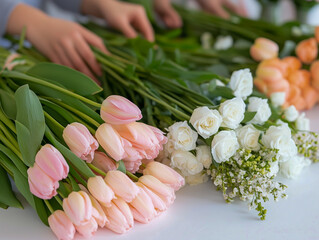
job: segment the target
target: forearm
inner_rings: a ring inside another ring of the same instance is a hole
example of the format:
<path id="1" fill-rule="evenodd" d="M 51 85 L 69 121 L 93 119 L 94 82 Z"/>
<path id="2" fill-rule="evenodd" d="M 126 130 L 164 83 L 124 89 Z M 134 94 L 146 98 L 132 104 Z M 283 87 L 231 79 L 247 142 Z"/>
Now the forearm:
<path id="1" fill-rule="evenodd" d="M 85 0 L 53 0 L 57 5 L 64 9 L 69 11 L 78 13 L 82 11 L 81 10 L 82 2 Z"/>
<path id="2" fill-rule="evenodd" d="M 19 3 L 18 1 L 14 0 L 0 0 L 0 37 L 4 35 L 6 32 L 6 30 L 9 18 L 13 10 Z"/>

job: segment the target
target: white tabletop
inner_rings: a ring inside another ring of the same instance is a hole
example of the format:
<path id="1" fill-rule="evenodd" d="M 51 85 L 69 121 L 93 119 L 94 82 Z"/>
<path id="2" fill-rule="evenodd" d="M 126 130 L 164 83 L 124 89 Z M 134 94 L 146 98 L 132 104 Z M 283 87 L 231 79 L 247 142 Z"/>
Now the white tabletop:
<path id="1" fill-rule="evenodd" d="M 110 239 L 119 240 L 137 239 L 158 240 L 197 240 L 201 239 L 210 240 L 269 240 L 314 240 L 319 239 L 319 163 L 310 166 L 304 170 L 298 180 L 283 180 L 288 187 L 288 199 L 277 202 L 270 201 L 267 205 L 268 211 L 266 221 L 259 220 L 254 210 L 249 211 L 245 203 L 239 201 L 232 204 L 225 204 L 221 193 L 216 191 L 211 182 L 195 186 L 188 186 L 177 192 L 177 199 L 169 210 L 147 225 L 137 223 L 134 229 L 123 235 L 118 235 L 105 229 L 100 229 L 94 236 L 94 240 Z M 25 210 L 11 208 L 7 210 L 0 210 L 0 239 L 7 240 L 52 240 L 56 239 L 50 230 L 41 223 L 33 209 L 25 204 Z M 308 112 L 307 115 L 312 121 L 311 129 L 319 132 L 319 105 L 316 108 Z M 77 235 L 76 239 L 84 239 Z"/>

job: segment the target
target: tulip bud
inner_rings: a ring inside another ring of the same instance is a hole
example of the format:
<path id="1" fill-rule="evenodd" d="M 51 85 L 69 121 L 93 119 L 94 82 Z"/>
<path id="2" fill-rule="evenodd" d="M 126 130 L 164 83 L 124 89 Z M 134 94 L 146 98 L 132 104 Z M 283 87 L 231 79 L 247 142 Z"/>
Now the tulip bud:
<path id="1" fill-rule="evenodd" d="M 309 71 L 302 69 L 301 70 L 297 70 L 293 72 L 288 76 L 288 80 L 290 83 L 295 85 L 301 88 L 303 88 L 310 85 L 310 81 L 311 75 Z"/>
<path id="2" fill-rule="evenodd" d="M 77 225 L 75 226 L 77 231 L 83 236 L 86 238 L 91 238 L 97 230 L 98 229 L 98 225 L 95 219 L 93 218 L 90 219 L 90 220 L 80 225 Z"/>
<path id="3" fill-rule="evenodd" d="M 288 75 L 295 71 L 300 69 L 302 67 L 302 63 L 301 62 L 297 57 L 289 56 L 287 57 L 286 57 L 280 60 L 282 61 L 282 62 L 287 64 L 287 67 Z"/>
<path id="4" fill-rule="evenodd" d="M 317 90 L 316 92 L 316 89 L 310 86 L 308 86 L 302 89 L 302 96 L 305 100 L 306 104 L 306 109 L 310 109 L 317 103 L 319 94 Z"/>
<path id="5" fill-rule="evenodd" d="M 319 43 L 319 27 L 318 25 L 315 29 L 315 37 L 317 42 Z"/>
<path id="6" fill-rule="evenodd" d="M 153 161 L 146 165 L 146 167 L 143 171 L 144 176 L 145 175 L 151 175 L 159 180 L 163 183 L 174 189 L 176 191 L 180 189 L 181 187 L 185 185 L 185 181 L 183 177 L 174 170 L 171 168 L 165 165 L 155 161 Z"/>
<path id="7" fill-rule="evenodd" d="M 115 170 L 116 171 L 109 171 L 106 175 L 105 179 L 104 180 L 111 188 L 114 192 L 117 197 L 120 197 L 127 202 L 131 202 L 137 195 L 139 191 L 139 189 L 130 178 L 123 173 L 123 172 Z"/>
<path id="8" fill-rule="evenodd" d="M 104 206 L 109 206 L 111 201 L 111 200 L 115 198 L 114 192 L 112 190 L 105 182 L 101 176 L 96 176 L 88 179 L 88 183 L 87 184 L 89 192 L 102 204 L 106 205 Z"/>
<path id="9" fill-rule="evenodd" d="M 111 171 L 112 170 L 116 170 L 117 168 L 115 162 L 104 153 L 103 152 L 95 151 L 94 158 L 92 162 L 93 165 L 105 172 Z"/>
<path id="10" fill-rule="evenodd" d="M 271 94 L 275 92 L 285 92 L 287 96 L 288 96 L 290 88 L 290 86 L 289 82 L 285 79 L 282 79 L 273 84 L 269 84 L 268 87 L 268 94 Z"/>
<path id="11" fill-rule="evenodd" d="M 304 63 L 309 64 L 313 62 L 317 57 L 318 53 L 318 47 L 315 38 L 310 38 L 305 40 L 304 40 L 299 43 L 296 48 L 296 54 L 300 60 Z"/>
<path id="12" fill-rule="evenodd" d="M 259 64 L 258 68 L 269 67 L 273 67 L 279 69 L 284 79 L 285 77 L 286 79 L 288 72 L 288 63 L 285 62 L 278 58 L 271 58 L 273 59 L 268 59 L 263 61 Z"/>
<path id="13" fill-rule="evenodd" d="M 125 153 L 123 140 L 119 134 L 110 124 L 104 123 L 97 129 L 96 133 L 96 137 L 98 141 L 103 148 L 109 156 L 111 156 L 114 160 L 118 161 L 125 157 Z"/>
<path id="14" fill-rule="evenodd" d="M 64 210 L 66 214 L 75 225 L 81 225 L 91 220 L 92 214 L 92 204 L 88 194 L 83 191 L 78 191 L 80 192 L 74 192 L 70 193 L 68 197 L 63 200 L 63 210 Z"/>
<path id="15" fill-rule="evenodd" d="M 50 177 L 35 163 L 33 167 L 31 167 L 27 170 L 28 176 L 28 180 L 31 193 L 36 196 L 42 199 L 50 199 L 56 195 L 59 185 L 58 181 L 54 180 Z"/>
<path id="16" fill-rule="evenodd" d="M 318 90 L 319 92 L 319 61 L 317 60 L 318 61 L 314 61 L 311 66 L 310 70 L 311 74 L 311 82 L 312 86 L 316 88 L 316 90 Z"/>
<path id="17" fill-rule="evenodd" d="M 270 66 L 267 66 L 263 67 L 258 67 L 256 74 L 258 78 L 263 80 L 264 81 L 268 84 L 272 84 L 275 83 L 283 78 L 283 76 L 281 72 L 278 68 Z"/>
<path id="18" fill-rule="evenodd" d="M 75 228 L 72 222 L 62 210 L 58 210 L 53 213 L 53 214 L 49 216 L 48 221 L 50 227 L 59 240 L 71 240 L 74 238 L 75 232 Z"/>
<path id="19" fill-rule="evenodd" d="M 103 101 L 100 114 L 102 119 L 107 123 L 115 125 L 116 124 L 126 124 L 140 120 L 142 117 L 141 110 L 133 103 L 127 99 L 121 96 L 116 95 L 112 95 L 108 97 Z"/>
<path id="20" fill-rule="evenodd" d="M 267 94 L 268 92 L 268 87 L 266 82 L 259 78 L 255 78 L 254 80 L 254 84 L 258 90 L 262 93 Z"/>
<path id="21" fill-rule="evenodd" d="M 142 163 L 142 160 L 132 161 L 126 161 L 124 160 L 123 162 L 125 166 L 126 170 L 132 173 L 136 173 L 139 169 Z"/>
<path id="22" fill-rule="evenodd" d="M 83 160 L 87 161 L 88 163 L 92 162 L 94 156 L 94 152 L 98 147 L 99 146 L 97 141 L 96 140 L 91 134 L 87 128 L 82 124 L 75 122 L 70 124 L 64 129 L 63 134 L 63 138 L 65 142 L 73 153 L 77 156 Z"/>
<path id="23" fill-rule="evenodd" d="M 46 144 L 40 149 L 36 155 L 35 160 L 36 164 L 41 168 L 41 170 L 54 180 L 59 181 L 67 177 L 69 171 L 69 167 L 61 153 L 54 147 L 50 144 Z"/>
<path id="24" fill-rule="evenodd" d="M 250 49 L 250 53 L 253 59 L 257 61 L 260 61 L 277 57 L 278 55 L 279 48 L 277 44 L 274 42 L 268 39 L 264 38 L 257 38 L 255 41 L 254 45 L 252 45 Z"/>

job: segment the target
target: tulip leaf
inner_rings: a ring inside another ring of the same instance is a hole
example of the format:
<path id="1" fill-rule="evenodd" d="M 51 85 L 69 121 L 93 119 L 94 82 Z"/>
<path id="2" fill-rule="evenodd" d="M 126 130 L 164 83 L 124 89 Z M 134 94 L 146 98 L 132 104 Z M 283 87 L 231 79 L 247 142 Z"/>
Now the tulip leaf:
<path id="1" fill-rule="evenodd" d="M 0 208 L 4 209 L 8 209 L 9 206 L 5 204 L 0 202 Z"/>
<path id="2" fill-rule="evenodd" d="M 48 222 L 48 218 L 50 214 L 43 200 L 35 196 L 33 196 L 34 201 L 35 205 L 35 208 L 39 217 L 43 223 L 47 226 L 49 226 Z"/>
<path id="3" fill-rule="evenodd" d="M 17 90 L 15 94 L 15 98 L 17 106 L 17 114 L 16 121 L 17 135 L 19 147 L 21 152 L 24 163 L 28 166 L 33 166 L 35 160 L 35 156 L 40 146 L 43 139 L 45 128 L 45 120 L 42 107 L 40 102 L 38 98 L 35 93 L 30 90 L 28 85 L 24 85 Z"/>
<path id="4" fill-rule="evenodd" d="M 6 115 L 8 117 L 11 119 L 15 119 L 16 118 L 16 114 L 17 110 L 16 107 L 16 103 L 13 95 L 8 93 L 2 89 L 0 89 L 0 95 L 1 107 L 3 111 Z"/>
<path id="5" fill-rule="evenodd" d="M 252 120 L 255 116 L 257 112 L 245 112 L 244 117 L 244 118 L 241 123 L 246 123 Z"/>
<path id="6" fill-rule="evenodd" d="M 16 197 L 12 190 L 11 182 L 10 181 L 6 171 L 0 166 L 0 180 L 1 184 L 0 193 L 0 202 L 10 207 L 23 208 L 22 204 L 20 202 Z"/>
<path id="7" fill-rule="evenodd" d="M 230 99 L 234 98 L 234 96 L 232 90 L 229 88 L 228 87 L 216 86 L 215 90 L 211 92 L 209 92 L 209 97 L 211 98 L 220 97 L 228 99 Z"/>
<path id="8" fill-rule="evenodd" d="M 43 63 L 39 63 L 34 66 L 28 70 L 27 74 L 35 77 L 40 78 L 55 84 L 64 86 L 67 89 L 73 91 L 78 94 L 85 96 L 92 95 L 102 91 L 102 88 L 97 85 L 94 81 L 82 73 L 68 67 L 52 63 L 44 62 Z"/>
<path id="9" fill-rule="evenodd" d="M 118 170 L 126 174 L 126 168 L 124 163 L 121 159 L 119 162 L 118 160 L 118 165 L 117 170 Z"/>

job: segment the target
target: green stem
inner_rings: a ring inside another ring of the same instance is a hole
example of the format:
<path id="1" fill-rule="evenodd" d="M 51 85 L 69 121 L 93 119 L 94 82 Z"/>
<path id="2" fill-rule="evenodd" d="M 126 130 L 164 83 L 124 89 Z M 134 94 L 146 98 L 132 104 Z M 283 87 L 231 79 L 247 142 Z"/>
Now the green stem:
<path id="1" fill-rule="evenodd" d="M 88 167 L 90 167 L 90 169 L 102 176 L 105 177 L 106 175 L 107 174 L 92 164 L 91 163 L 87 163 Z"/>
<path id="2" fill-rule="evenodd" d="M 126 175 L 130 177 L 130 178 L 136 182 L 136 180 L 137 182 L 139 178 L 130 172 L 128 171 L 126 171 Z"/>
<path id="3" fill-rule="evenodd" d="M 67 197 L 66 196 L 65 197 L 63 193 L 62 195 L 62 192 L 58 190 L 57 191 L 60 196 L 61 194 L 61 196 L 63 199 Z"/>
<path id="4" fill-rule="evenodd" d="M 54 210 L 48 200 L 44 200 L 45 203 L 52 215 L 54 212 Z"/>
<path id="5" fill-rule="evenodd" d="M 54 197 L 56 200 L 61 206 L 62 207 L 63 207 L 63 203 L 58 195 L 55 195 Z"/>
<path id="6" fill-rule="evenodd" d="M 47 118 L 47 120 L 51 121 L 58 129 L 59 127 L 59 131 L 63 132 L 64 131 L 64 127 L 58 122 L 50 115 L 46 112 L 44 111 L 43 110 L 45 118 Z"/>
<path id="7" fill-rule="evenodd" d="M 8 130 L 5 125 L 4 125 L 2 121 L 0 121 L 0 128 L 4 133 L 5 135 L 11 143 L 15 146 L 17 150 L 19 149 L 17 140 L 12 135 Z"/>
<path id="8" fill-rule="evenodd" d="M 193 110 L 185 105 L 181 102 L 168 95 L 161 91 L 159 91 L 162 96 L 171 102 L 174 103 L 187 111 L 192 114 L 193 112 Z"/>
<path id="9" fill-rule="evenodd" d="M 0 110 L 0 119 L 7 127 L 16 134 L 17 134 L 16 128 L 12 121 L 4 114 L 2 110 Z"/>
<path id="10" fill-rule="evenodd" d="M 16 149 L 16 147 L 9 141 L 8 140 L 4 135 L 1 130 L 0 133 L 0 142 L 1 140 L 4 144 L 6 146 L 12 151 L 21 159 L 22 159 L 22 156 L 18 149 Z"/>

